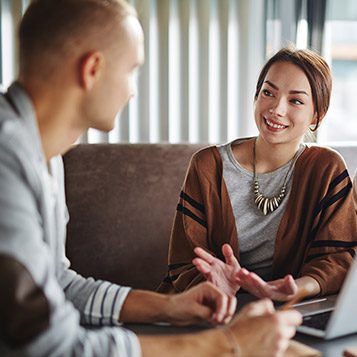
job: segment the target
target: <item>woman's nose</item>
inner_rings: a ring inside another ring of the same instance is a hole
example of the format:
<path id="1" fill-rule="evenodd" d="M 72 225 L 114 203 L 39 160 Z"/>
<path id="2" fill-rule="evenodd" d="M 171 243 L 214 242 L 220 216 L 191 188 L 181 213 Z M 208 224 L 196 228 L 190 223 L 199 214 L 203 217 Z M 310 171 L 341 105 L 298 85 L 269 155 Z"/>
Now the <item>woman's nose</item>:
<path id="1" fill-rule="evenodd" d="M 285 100 L 281 99 L 275 102 L 273 107 L 269 110 L 270 113 L 279 116 L 284 116 L 286 113 L 286 104 Z"/>

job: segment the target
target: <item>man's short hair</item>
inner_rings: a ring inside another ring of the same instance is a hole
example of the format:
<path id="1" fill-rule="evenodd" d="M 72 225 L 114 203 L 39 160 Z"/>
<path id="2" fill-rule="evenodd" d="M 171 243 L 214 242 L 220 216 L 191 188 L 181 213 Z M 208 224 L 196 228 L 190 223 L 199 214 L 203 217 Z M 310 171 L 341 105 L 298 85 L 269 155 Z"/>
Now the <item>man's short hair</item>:
<path id="1" fill-rule="evenodd" d="M 135 10 L 124 0 L 34 0 L 27 9 L 20 24 L 19 33 L 20 67 L 20 73 L 40 73 L 45 71 L 50 73 L 58 69 L 60 63 L 66 64 L 66 59 L 79 48 L 81 49 L 88 48 L 88 50 L 104 49 L 110 46 L 117 45 L 120 41 L 117 30 L 122 20 L 128 16 L 136 16 Z"/>

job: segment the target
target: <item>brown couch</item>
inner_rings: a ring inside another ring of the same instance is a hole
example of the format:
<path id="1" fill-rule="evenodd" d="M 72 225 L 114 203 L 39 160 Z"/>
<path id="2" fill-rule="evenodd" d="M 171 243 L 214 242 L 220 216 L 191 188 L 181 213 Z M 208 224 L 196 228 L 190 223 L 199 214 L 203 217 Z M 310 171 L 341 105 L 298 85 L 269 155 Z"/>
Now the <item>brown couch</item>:
<path id="1" fill-rule="evenodd" d="M 195 145 L 145 144 L 79 144 L 64 156 L 67 204 L 70 214 L 70 221 L 68 226 L 67 253 L 74 269 L 85 276 L 91 276 L 139 288 L 155 290 L 166 273 L 168 244 L 171 228 L 180 190 L 191 155 L 202 146 Z"/>
<path id="2" fill-rule="evenodd" d="M 75 147 L 64 156 L 67 202 L 70 214 L 70 221 L 68 226 L 67 253 L 73 268 L 85 276 L 91 276 L 135 287 L 155 290 L 166 273 L 168 241 L 180 190 L 191 154 L 203 146 L 202 145 L 184 144 L 180 145 L 164 144 L 82 144 Z M 346 159 L 351 175 L 357 167 L 357 147 L 336 147 Z"/>

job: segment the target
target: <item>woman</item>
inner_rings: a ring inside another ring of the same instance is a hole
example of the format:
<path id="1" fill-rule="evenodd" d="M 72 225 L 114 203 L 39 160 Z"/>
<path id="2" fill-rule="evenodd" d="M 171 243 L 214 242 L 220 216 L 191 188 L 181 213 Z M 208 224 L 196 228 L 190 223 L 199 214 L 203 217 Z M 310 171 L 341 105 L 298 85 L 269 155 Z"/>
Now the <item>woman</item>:
<path id="1" fill-rule="evenodd" d="M 195 154 L 191 161 L 181 193 L 171 237 L 169 252 L 169 272 L 159 289 L 168 292 L 182 291 L 206 278 L 228 293 L 236 293 L 241 287 L 260 298 L 264 296 L 277 300 L 288 300 L 300 290 L 308 296 L 331 294 L 339 290 L 356 250 L 357 224 L 353 206 L 351 183 L 344 161 L 337 152 L 327 148 L 302 144 L 305 133 L 310 129 L 317 130 L 328 109 L 332 84 L 330 69 L 320 56 L 308 50 L 295 50 L 285 48 L 276 53 L 264 66 L 258 79 L 254 101 L 255 119 L 259 134 L 256 138 L 239 139 L 225 145 L 209 147 Z"/>

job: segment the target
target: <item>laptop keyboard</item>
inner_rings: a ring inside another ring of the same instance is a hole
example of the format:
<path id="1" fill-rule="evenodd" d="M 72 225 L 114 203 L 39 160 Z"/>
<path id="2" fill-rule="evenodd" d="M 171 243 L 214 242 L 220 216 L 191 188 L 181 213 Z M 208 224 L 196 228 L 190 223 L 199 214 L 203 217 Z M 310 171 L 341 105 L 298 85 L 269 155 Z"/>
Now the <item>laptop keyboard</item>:
<path id="1" fill-rule="evenodd" d="M 328 311 L 323 313 L 307 316 L 306 315 L 303 319 L 302 325 L 314 328 L 320 330 L 325 330 L 329 319 L 331 315 L 332 311 Z"/>

